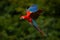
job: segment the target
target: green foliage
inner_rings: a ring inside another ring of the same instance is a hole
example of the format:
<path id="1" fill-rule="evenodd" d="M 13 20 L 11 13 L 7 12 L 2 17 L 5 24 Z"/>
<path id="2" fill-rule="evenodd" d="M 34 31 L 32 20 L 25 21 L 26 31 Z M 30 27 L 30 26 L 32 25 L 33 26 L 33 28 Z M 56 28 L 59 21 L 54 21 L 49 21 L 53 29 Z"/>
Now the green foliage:
<path id="1" fill-rule="evenodd" d="M 0 3 L 0 40 L 59 40 L 60 38 L 59 39 L 60 35 L 60 30 L 59 32 L 60 28 L 60 10 L 59 12 L 60 8 L 60 0 L 1 0 Z M 20 20 L 19 18 L 21 15 L 25 15 L 26 12 L 25 12 L 27 8 L 31 5 L 33 4 L 37 4 L 39 8 L 39 9 L 43 9 L 44 10 L 43 14 L 42 12 L 40 16 L 36 21 L 40 27 L 38 28 L 41 28 L 45 33 L 46 35 L 47 36 L 42 38 L 40 33 L 37 31 L 36 30 L 33 26 L 29 25 L 29 23 L 28 22 L 24 20 Z"/>

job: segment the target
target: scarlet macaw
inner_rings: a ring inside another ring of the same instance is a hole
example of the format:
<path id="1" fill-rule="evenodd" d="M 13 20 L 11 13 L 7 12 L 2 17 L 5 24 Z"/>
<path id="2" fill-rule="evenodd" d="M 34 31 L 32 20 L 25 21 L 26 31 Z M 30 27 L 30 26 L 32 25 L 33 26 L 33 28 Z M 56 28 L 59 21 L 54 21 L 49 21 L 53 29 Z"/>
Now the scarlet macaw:
<path id="1" fill-rule="evenodd" d="M 37 5 L 33 5 L 29 7 L 26 12 L 27 14 L 25 16 L 21 16 L 20 19 L 24 19 L 28 21 L 29 23 L 30 24 L 34 26 L 43 36 L 44 34 L 42 31 L 42 30 L 39 29 L 38 25 L 35 21 L 38 17 L 42 11 L 43 10 L 38 9 Z"/>

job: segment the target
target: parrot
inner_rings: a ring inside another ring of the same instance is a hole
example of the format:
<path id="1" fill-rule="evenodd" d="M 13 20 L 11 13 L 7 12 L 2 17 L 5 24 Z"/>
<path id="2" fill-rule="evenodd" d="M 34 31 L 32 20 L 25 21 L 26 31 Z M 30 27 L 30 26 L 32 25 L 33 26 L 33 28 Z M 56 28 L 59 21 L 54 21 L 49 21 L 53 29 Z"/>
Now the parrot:
<path id="1" fill-rule="evenodd" d="M 33 25 L 35 29 L 36 27 L 36 31 L 37 29 L 44 37 L 44 33 L 38 26 L 38 25 L 35 20 L 38 18 L 43 11 L 42 9 L 38 9 L 38 6 L 34 4 L 35 5 L 31 5 L 26 11 L 26 15 L 24 15 L 20 16 L 20 19 L 23 19 L 28 21 L 30 25 Z"/>

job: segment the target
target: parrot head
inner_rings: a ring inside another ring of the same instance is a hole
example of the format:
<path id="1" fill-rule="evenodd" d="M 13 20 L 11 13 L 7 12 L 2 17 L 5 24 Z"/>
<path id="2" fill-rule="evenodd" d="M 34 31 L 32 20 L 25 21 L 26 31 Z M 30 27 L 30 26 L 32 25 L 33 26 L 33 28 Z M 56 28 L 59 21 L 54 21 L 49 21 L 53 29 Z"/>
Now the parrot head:
<path id="1" fill-rule="evenodd" d="M 24 16 L 21 16 L 20 19 L 24 19 Z"/>

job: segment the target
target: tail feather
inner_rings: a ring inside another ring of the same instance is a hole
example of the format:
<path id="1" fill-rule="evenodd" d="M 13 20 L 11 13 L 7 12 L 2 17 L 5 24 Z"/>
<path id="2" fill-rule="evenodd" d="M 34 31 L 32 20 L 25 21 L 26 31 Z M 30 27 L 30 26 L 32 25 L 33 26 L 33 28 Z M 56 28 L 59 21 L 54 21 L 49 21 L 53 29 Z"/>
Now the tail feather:
<path id="1" fill-rule="evenodd" d="M 44 32 L 38 27 L 37 23 L 33 20 L 32 19 L 32 23 L 35 28 L 43 35 L 41 36 L 44 36 Z"/>

